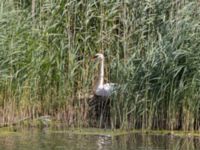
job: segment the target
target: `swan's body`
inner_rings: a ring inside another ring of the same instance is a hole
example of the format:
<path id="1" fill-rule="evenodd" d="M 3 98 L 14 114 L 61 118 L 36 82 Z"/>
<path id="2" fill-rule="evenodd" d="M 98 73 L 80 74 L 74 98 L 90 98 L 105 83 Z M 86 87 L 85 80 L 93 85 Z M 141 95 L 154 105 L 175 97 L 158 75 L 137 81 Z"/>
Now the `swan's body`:
<path id="1" fill-rule="evenodd" d="M 98 96 L 107 97 L 109 97 L 112 93 L 114 89 L 115 84 L 113 83 L 108 83 L 104 84 L 104 58 L 103 54 L 99 53 L 95 55 L 95 57 L 98 61 L 99 59 L 100 65 L 99 73 L 98 78 L 98 80 L 94 90 L 94 94 Z"/>
<path id="2" fill-rule="evenodd" d="M 112 83 L 107 83 L 105 84 L 101 85 L 103 86 L 98 86 L 95 91 L 95 95 L 100 96 L 107 97 L 111 95 L 114 89 L 114 85 L 116 84 Z"/>

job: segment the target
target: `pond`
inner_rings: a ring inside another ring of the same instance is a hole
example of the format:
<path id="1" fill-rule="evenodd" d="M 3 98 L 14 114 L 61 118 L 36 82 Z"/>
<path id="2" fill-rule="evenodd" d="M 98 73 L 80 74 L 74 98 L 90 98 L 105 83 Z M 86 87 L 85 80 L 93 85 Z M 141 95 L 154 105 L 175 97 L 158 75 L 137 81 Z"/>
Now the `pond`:
<path id="1" fill-rule="evenodd" d="M 132 133 L 128 134 L 111 136 L 110 134 L 97 135 L 93 134 L 76 134 L 72 132 L 60 131 L 36 130 L 31 130 L 21 133 L 0 135 L 0 150 L 179 150 L 200 150 L 200 137 L 181 137 L 170 135 L 164 134 L 166 135 L 159 135 L 136 133 Z"/>

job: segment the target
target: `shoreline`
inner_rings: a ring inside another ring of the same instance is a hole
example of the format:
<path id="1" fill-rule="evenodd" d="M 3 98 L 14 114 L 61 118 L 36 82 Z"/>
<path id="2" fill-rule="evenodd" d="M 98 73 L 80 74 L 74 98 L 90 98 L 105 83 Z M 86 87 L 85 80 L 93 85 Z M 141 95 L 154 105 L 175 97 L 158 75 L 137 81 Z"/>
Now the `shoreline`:
<path id="1" fill-rule="evenodd" d="M 0 130 L 0 136 L 16 135 L 20 135 L 22 133 L 27 133 L 33 131 L 31 130 L 41 131 L 47 133 L 63 133 L 70 134 L 94 136 L 104 136 L 111 137 L 127 135 L 132 134 L 136 134 L 149 135 L 168 136 L 174 137 L 193 138 L 197 137 L 200 138 L 200 131 L 191 131 L 171 130 L 151 130 L 133 129 L 129 130 L 121 129 L 113 129 L 115 130 L 110 129 L 92 128 L 91 127 L 85 128 L 77 128 L 67 127 L 58 129 L 60 128 L 58 127 L 47 127 L 43 128 L 35 127 L 25 127 L 21 126 L 15 127 L 16 126 L 11 126 L 9 127 L 1 127 Z"/>

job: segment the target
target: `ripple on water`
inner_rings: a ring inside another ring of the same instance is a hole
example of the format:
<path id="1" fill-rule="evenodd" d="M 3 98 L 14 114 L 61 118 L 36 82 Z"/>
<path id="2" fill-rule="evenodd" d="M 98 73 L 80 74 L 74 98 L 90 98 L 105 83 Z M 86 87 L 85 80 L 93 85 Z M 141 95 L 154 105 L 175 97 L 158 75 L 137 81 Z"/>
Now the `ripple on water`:
<path id="1" fill-rule="evenodd" d="M 37 150 L 35 149 L 44 150 L 48 150 L 52 149 L 59 150 L 113 150 L 147 150 L 145 149 L 152 150 L 171 150 L 175 149 L 188 150 L 200 150 L 200 139 L 191 137 L 187 138 L 183 138 L 166 135 L 151 135 L 135 133 L 124 135 L 119 136 L 103 135 L 83 135 L 64 132 L 51 132 L 45 131 L 47 132 L 35 131 L 29 131 L 23 134 L 0 136 L 0 150 Z"/>

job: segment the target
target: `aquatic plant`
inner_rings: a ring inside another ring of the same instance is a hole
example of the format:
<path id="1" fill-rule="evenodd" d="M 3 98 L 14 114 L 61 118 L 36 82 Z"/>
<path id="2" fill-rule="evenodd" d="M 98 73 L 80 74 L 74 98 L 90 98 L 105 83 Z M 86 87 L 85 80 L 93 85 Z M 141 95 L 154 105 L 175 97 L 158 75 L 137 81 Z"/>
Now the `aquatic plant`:
<path id="1" fill-rule="evenodd" d="M 200 94 L 199 90 L 200 46 L 200 26 L 199 22 L 200 18 L 199 2 L 195 0 L 173 1 L 175 0 L 107 1 L 98 1 L 48 0 L 39 1 L 11 0 L 9 1 L 1 0 L 0 5 L 0 106 L 0 122 L 7 123 L 26 117 L 30 117 L 34 118 L 46 114 L 54 116 L 58 120 L 65 122 L 70 126 L 89 126 L 90 115 L 88 116 L 89 107 L 86 95 L 90 95 L 92 91 L 92 87 L 96 76 L 95 65 L 91 62 L 90 57 L 100 51 L 105 54 L 105 74 L 106 80 L 123 85 L 119 92 L 111 97 L 110 123 L 112 128 L 116 128 L 171 129 L 198 130 L 200 126 L 199 117 L 200 104 L 199 100 Z"/>

